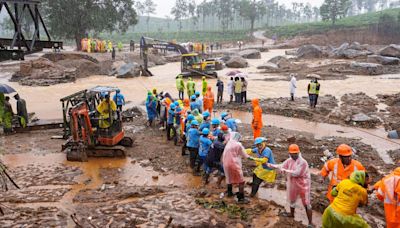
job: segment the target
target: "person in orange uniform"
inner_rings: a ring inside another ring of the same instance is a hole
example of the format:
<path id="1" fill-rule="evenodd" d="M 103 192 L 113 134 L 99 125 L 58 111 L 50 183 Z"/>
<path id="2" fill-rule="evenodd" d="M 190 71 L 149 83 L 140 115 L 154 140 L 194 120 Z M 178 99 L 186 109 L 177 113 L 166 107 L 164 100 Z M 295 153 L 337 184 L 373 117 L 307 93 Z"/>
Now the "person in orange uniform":
<path id="1" fill-rule="evenodd" d="M 262 110 L 260 106 L 259 105 L 259 100 L 256 98 L 252 100 L 253 112 L 252 128 L 253 132 L 254 139 L 255 139 L 261 136 L 261 130 L 263 125 L 262 118 Z"/>
<path id="2" fill-rule="evenodd" d="M 208 112 L 212 113 L 214 104 L 214 93 L 212 91 L 211 86 L 208 86 L 207 89 L 207 91 L 204 97 L 203 102 L 203 111 L 210 111 Z"/>
<path id="3" fill-rule="evenodd" d="M 386 176 L 381 180 L 377 182 L 374 186 L 376 193 L 378 199 L 384 202 L 385 215 L 386 219 L 387 228 L 400 228 L 400 167 L 397 167 L 393 172 Z"/>
<path id="4" fill-rule="evenodd" d="M 190 110 L 190 100 L 187 98 L 186 97 L 183 101 L 183 105 L 181 119 L 182 119 L 181 124 L 181 131 L 184 132 L 185 132 L 185 120 L 190 113 L 187 112 L 192 110 Z"/>
<path id="5" fill-rule="evenodd" d="M 321 182 L 322 184 L 325 178 L 329 176 L 330 182 L 328 187 L 328 191 L 326 195 L 332 204 L 334 197 L 330 194 L 333 187 L 337 185 L 343 180 L 348 179 L 353 171 L 365 171 L 364 166 L 360 162 L 355 160 L 351 158 L 352 154 L 352 148 L 346 144 L 342 144 L 337 147 L 336 153 L 339 155 L 339 158 L 335 158 L 330 160 L 325 163 L 320 173 L 322 177 Z"/>

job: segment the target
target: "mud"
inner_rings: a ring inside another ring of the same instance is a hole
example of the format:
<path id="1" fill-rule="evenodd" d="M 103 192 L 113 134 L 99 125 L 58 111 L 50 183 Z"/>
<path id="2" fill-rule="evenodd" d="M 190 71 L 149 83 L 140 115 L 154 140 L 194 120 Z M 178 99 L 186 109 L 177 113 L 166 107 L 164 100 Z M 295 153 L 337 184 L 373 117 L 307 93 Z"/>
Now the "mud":
<path id="1" fill-rule="evenodd" d="M 393 130 L 395 130 L 400 131 L 400 93 L 396 93 L 398 94 L 390 95 L 380 95 L 382 94 L 377 95 L 378 99 L 383 103 L 386 105 L 380 110 L 381 116 L 385 121 L 384 126 L 388 131 Z"/>

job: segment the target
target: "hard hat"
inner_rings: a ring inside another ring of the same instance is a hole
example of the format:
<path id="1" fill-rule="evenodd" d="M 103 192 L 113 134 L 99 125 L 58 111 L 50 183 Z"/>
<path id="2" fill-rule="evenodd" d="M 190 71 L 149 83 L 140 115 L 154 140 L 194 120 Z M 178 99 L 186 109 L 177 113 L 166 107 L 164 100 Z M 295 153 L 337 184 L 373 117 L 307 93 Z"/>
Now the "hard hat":
<path id="1" fill-rule="evenodd" d="M 171 107 L 169 108 L 174 110 L 176 107 L 177 106 L 173 103 L 169 106 Z"/>
<path id="2" fill-rule="evenodd" d="M 200 96 L 200 92 L 198 91 L 196 91 L 195 94 L 196 96 Z"/>
<path id="3" fill-rule="evenodd" d="M 263 142 L 267 141 L 267 139 L 263 137 L 259 137 L 255 139 L 254 144 L 255 145 L 261 144 Z"/>
<path id="4" fill-rule="evenodd" d="M 202 80 L 205 80 L 207 78 L 204 76 L 203 75 Z"/>
<path id="5" fill-rule="evenodd" d="M 199 122 L 196 120 L 194 120 L 190 123 L 195 126 L 199 126 Z"/>
<path id="6" fill-rule="evenodd" d="M 173 103 L 175 106 L 179 106 L 180 105 L 178 101 L 176 101 Z"/>
<path id="7" fill-rule="evenodd" d="M 207 111 L 206 111 L 204 112 L 203 113 L 203 117 L 209 117 L 210 115 L 211 114 Z"/>
<path id="8" fill-rule="evenodd" d="M 192 95 L 191 98 L 191 100 L 196 100 L 197 96 L 196 98 L 196 95 Z"/>
<path id="9" fill-rule="evenodd" d="M 338 146 L 336 151 L 338 155 L 345 156 L 351 156 L 352 154 L 352 148 L 349 146 L 345 144 L 342 144 Z"/>
<path id="10" fill-rule="evenodd" d="M 187 120 L 190 121 L 194 120 L 194 117 L 191 113 L 189 116 L 188 114 Z"/>
<path id="11" fill-rule="evenodd" d="M 120 93 L 120 89 L 117 89 L 116 92 L 119 93 Z"/>
<path id="12" fill-rule="evenodd" d="M 204 128 L 202 131 L 203 136 L 204 135 L 208 135 L 210 131 L 208 128 Z"/>
<path id="13" fill-rule="evenodd" d="M 221 128 L 222 131 L 228 131 L 229 130 L 227 126 L 225 125 L 224 124 Z"/>
<path id="14" fill-rule="evenodd" d="M 227 115 L 228 117 L 228 113 L 224 112 L 222 113 L 221 114 L 221 118 L 224 119 Z"/>
<path id="15" fill-rule="evenodd" d="M 217 118 L 213 118 L 215 119 L 212 119 L 211 124 L 214 125 L 219 125 L 220 123 L 220 122 Z"/>
<path id="16" fill-rule="evenodd" d="M 292 144 L 288 147 L 290 148 L 288 149 L 290 154 L 295 154 L 300 153 L 300 149 L 298 145 L 296 144 Z"/>

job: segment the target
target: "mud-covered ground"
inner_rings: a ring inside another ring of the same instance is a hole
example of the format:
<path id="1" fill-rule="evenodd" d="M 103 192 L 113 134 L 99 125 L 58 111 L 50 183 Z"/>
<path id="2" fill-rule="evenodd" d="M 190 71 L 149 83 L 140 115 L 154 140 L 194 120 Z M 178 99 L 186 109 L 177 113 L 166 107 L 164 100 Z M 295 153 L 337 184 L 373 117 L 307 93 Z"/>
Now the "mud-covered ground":
<path id="1" fill-rule="evenodd" d="M 192 176 L 188 164 L 188 156 L 181 157 L 181 147 L 167 141 L 165 133 L 157 128 L 144 128 L 144 117 L 137 117 L 125 125 L 126 133 L 135 139 L 134 147 L 127 150 L 128 159 L 90 159 L 88 163 L 67 162 L 64 153 L 59 153 L 63 140 L 50 140 L 51 136 L 63 134 L 61 130 L 52 130 L 24 133 L 7 137 L 1 137 L 2 161 L 9 166 L 9 171 L 22 190 L 11 189 L 1 193 L 0 204 L 5 213 L 0 222 L 1 227 L 24 226 L 74 226 L 78 224 L 84 227 L 120 227 L 124 226 L 161 227 L 303 227 L 300 221 L 306 222 L 304 211 L 299 211 L 294 220 L 280 215 L 286 205 L 285 201 L 280 205 L 263 196 L 272 192 L 272 199 L 284 198 L 285 181 L 284 176 L 278 175 L 276 186 L 264 185 L 260 188 L 259 198 L 252 199 L 249 205 L 237 205 L 234 199 L 220 196 L 226 189 L 217 187 L 215 177 L 207 187 L 203 185 L 201 178 Z M 287 148 L 290 143 L 296 143 L 301 147 L 303 156 L 312 168 L 312 199 L 316 225 L 321 223 L 321 214 L 328 204 L 325 195 L 327 182 L 323 185 L 318 183 L 318 171 L 322 166 L 323 151 L 328 150 L 333 154 L 338 144 L 345 143 L 350 145 L 357 151 L 355 158 L 363 163 L 375 181 L 394 167 L 383 163 L 375 150 L 356 139 L 332 137 L 316 140 L 311 134 L 267 126 L 263 128 L 263 135 L 267 136 L 277 162 L 282 162 L 288 157 Z M 374 228 L 383 221 L 383 206 L 373 198 L 370 207 L 360 212 Z M 249 124 L 240 124 L 240 130 L 243 135 L 243 143 L 247 148 L 252 145 L 252 138 Z M 244 164 L 246 180 L 251 183 L 253 163 L 245 160 Z M 250 192 L 250 186 L 246 186 L 246 193 Z"/>

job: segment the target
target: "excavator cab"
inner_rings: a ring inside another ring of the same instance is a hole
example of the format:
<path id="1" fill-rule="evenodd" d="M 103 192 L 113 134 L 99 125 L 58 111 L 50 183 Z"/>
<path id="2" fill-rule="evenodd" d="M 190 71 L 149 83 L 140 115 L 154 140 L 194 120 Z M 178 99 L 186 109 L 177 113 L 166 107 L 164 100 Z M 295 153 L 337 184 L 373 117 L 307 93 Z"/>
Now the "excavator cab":
<path id="1" fill-rule="evenodd" d="M 133 140 L 125 135 L 122 123 L 122 114 L 117 110 L 115 105 L 112 100 L 118 88 L 114 87 L 98 86 L 80 93 L 80 99 L 70 103 L 72 95 L 61 99 L 63 103 L 64 122 L 66 131 L 69 134 L 67 142 L 62 146 L 62 150 L 66 150 L 67 154 L 67 160 L 72 161 L 87 161 L 87 157 L 121 157 L 125 156 L 125 147 L 131 147 L 133 144 Z M 67 104 L 72 104 L 71 108 Z"/>
<path id="2" fill-rule="evenodd" d="M 195 76 L 202 76 L 206 75 L 211 76 L 216 78 L 217 77 L 217 73 L 215 71 L 215 61 L 211 60 L 205 60 L 200 58 L 199 54 L 195 53 L 191 53 L 189 54 L 182 54 L 181 61 L 181 73 L 184 77 Z"/>

